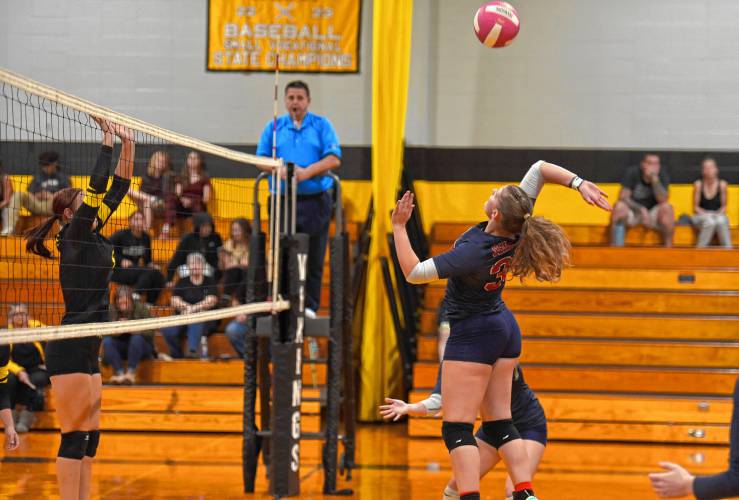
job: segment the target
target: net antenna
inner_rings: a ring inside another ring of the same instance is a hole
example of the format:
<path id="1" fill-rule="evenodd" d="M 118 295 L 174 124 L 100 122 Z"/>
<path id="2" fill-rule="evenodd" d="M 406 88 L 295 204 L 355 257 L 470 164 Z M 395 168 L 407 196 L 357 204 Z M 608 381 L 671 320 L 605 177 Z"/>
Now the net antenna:
<path id="1" fill-rule="evenodd" d="M 271 207 L 269 220 L 270 230 L 270 236 L 272 244 L 270 255 L 271 259 L 270 274 L 272 281 L 272 296 L 274 301 L 279 297 L 279 287 L 280 227 L 281 201 L 280 203 L 281 191 L 281 178 L 283 170 L 283 165 L 281 164 L 272 170 L 272 185 L 274 191 L 271 196 Z M 279 97 L 279 38 L 275 58 L 273 112 L 272 143 L 272 157 L 273 161 L 278 161 L 276 149 L 277 137 L 278 103 Z"/>

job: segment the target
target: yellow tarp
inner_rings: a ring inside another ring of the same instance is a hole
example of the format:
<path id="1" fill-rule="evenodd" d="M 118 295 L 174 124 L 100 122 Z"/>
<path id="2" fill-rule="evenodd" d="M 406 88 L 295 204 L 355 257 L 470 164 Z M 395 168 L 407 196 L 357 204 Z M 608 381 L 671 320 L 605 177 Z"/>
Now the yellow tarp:
<path id="1" fill-rule="evenodd" d="M 365 421 L 379 420 L 378 407 L 385 397 L 398 395 L 401 388 L 400 359 L 397 348 L 394 327 L 383 282 L 380 258 L 388 255 L 386 234 L 389 230 L 389 214 L 394 205 L 402 167 L 409 75 L 413 1 L 409 0 L 375 0 L 373 15 L 372 116 L 372 192 L 375 214 L 371 235 L 361 351 L 360 394 L 359 419 Z"/>

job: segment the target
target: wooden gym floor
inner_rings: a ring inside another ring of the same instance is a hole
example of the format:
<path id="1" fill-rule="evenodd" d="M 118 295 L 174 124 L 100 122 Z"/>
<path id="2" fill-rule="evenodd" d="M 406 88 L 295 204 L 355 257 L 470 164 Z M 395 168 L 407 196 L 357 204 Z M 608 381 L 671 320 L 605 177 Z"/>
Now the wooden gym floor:
<path id="1" fill-rule="evenodd" d="M 108 432 L 104 434 L 94 471 L 93 497 L 106 499 L 213 498 L 267 498 L 267 484 L 262 468 L 256 495 L 241 494 L 240 438 L 237 434 L 153 433 Z M 602 500 L 630 499 L 653 499 L 646 473 L 655 470 L 658 460 L 676 461 L 699 473 L 717 472 L 725 467 L 729 447 L 704 445 L 666 445 L 556 442 L 550 444 L 535 483 L 541 499 L 556 500 L 580 499 L 594 496 Z M 369 499 L 439 499 L 450 472 L 443 444 L 439 439 L 407 439 L 405 424 L 361 426 L 358 436 L 358 467 L 351 482 L 340 480 L 338 486 L 354 488 L 354 498 Z M 0 466 L 0 499 L 57 499 L 53 462 L 59 438 L 55 432 L 34 432 L 23 436 L 21 448 L 6 455 Z M 322 480 L 317 442 L 306 442 L 302 448 L 302 498 L 321 498 Z M 482 481 L 483 499 L 502 499 L 504 472 L 500 467 Z"/>

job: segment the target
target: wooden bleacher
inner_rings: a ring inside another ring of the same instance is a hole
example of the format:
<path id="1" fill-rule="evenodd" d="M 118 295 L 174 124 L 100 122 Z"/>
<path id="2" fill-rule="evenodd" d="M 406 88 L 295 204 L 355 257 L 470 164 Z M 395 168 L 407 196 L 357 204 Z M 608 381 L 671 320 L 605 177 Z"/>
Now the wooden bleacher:
<path id="1" fill-rule="evenodd" d="M 610 244 L 610 230 L 608 226 L 602 225 L 582 225 L 566 224 L 562 226 L 574 246 L 601 246 Z M 467 229 L 476 222 L 472 221 L 468 223 L 438 223 L 434 225 L 431 234 L 431 241 L 435 244 L 451 244 Z M 657 232 L 640 227 L 636 227 L 627 229 L 626 246 L 650 246 L 661 245 L 661 239 Z M 696 238 L 694 229 L 690 226 L 675 226 L 674 245 L 680 247 L 695 246 Z M 731 230 L 733 245 L 739 245 L 739 228 L 734 226 Z"/>
<path id="2" fill-rule="evenodd" d="M 732 404 L 729 398 L 739 373 L 739 250 L 686 248 L 694 243 L 693 228 L 677 227 L 675 242 L 683 247 L 668 249 L 644 246 L 660 244 L 654 233 L 638 229 L 629 231 L 625 249 L 596 246 L 607 244 L 607 228 L 602 226 L 564 226 L 573 243 L 573 265 L 557 284 L 511 281 L 507 282 L 504 298 L 517 317 L 524 336 L 522 362 L 527 382 L 538 394 L 550 421 L 550 440 L 617 441 L 676 443 L 727 443 Z M 436 338 L 437 308 L 445 290 L 443 281 L 426 286 L 417 342 L 418 360 L 414 369 L 413 401 L 424 399 L 435 383 L 438 364 Z M 432 255 L 446 251 L 454 240 L 473 223 L 438 223 L 432 228 Z M 440 436 L 440 418 L 410 419 L 409 434 L 419 438 Z M 734 240 L 739 244 L 739 231 L 732 229 Z"/>
<path id="3" fill-rule="evenodd" d="M 109 431 L 226 432 L 240 433 L 242 429 L 243 399 L 243 362 L 235 358 L 235 353 L 224 333 L 215 333 L 209 337 L 209 354 L 214 361 L 187 360 L 163 361 L 142 361 L 138 371 L 138 385 L 133 387 L 104 386 L 101 429 Z M 0 237 L 0 315 L 5 319 L 9 303 L 28 302 L 31 316 L 49 325 L 58 324 L 64 311 L 62 295 L 58 282 L 58 261 L 27 254 L 22 237 Z M 303 414 L 301 424 L 305 432 L 320 432 L 320 391 L 326 380 L 327 339 L 318 339 L 318 360 L 312 361 L 307 343 L 304 350 L 303 397 L 309 399 L 302 404 Z M 178 243 L 178 239 L 152 239 L 152 258 L 163 272 Z M 35 429 L 59 429 L 54 409 L 53 394 L 49 391 L 48 408 L 39 414 Z M 329 265 L 327 252 L 323 281 L 321 314 L 328 314 L 329 292 Z M 164 290 L 154 311 L 155 315 L 170 315 L 174 311 L 168 306 L 171 291 Z M 224 236 L 228 234 L 228 221 L 215 218 L 217 229 Z M 167 353 L 167 348 L 163 338 L 158 332 L 155 337 L 157 351 Z M 115 219 L 107 230 L 108 235 L 114 230 L 127 226 L 126 221 Z M 352 241 L 357 237 L 359 224 L 347 223 L 347 230 Z M 24 216 L 20 224 L 28 225 L 37 222 L 38 217 Z M 106 381 L 112 374 L 109 367 L 103 367 L 103 377 Z M 335 227 L 332 222 L 330 232 L 334 235 Z"/>

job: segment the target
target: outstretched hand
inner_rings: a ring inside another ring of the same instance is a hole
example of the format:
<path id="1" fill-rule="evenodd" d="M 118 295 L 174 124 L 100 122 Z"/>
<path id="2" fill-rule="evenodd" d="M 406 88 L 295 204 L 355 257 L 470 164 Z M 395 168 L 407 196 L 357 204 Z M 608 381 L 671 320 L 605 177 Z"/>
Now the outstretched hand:
<path id="1" fill-rule="evenodd" d="M 661 498 L 680 497 L 693 494 L 693 483 L 694 477 L 685 469 L 679 465 L 669 462 L 659 462 L 660 467 L 667 470 L 667 472 L 653 473 L 649 474 L 653 489 Z"/>
<path id="2" fill-rule="evenodd" d="M 133 141 L 135 136 L 135 132 L 126 126 L 114 123 L 110 123 L 110 126 L 113 132 L 117 136 L 123 141 Z"/>
<path id="3" fill-rule="evenodd" d="M 385 398 L 386 405 L 380 405 L 380 413 L 385 420 L 391 420 L 396 421 L 404 415 L 408 414 L 409 408 L 407 403 L 401 400 L 389 398 Z"/>
<path id="4" fill-rule="evenodd" d="M 608 195 L 595 184 L 589 181 L 583 181 L 578 190 L 582 197 L 588 204 L 596 206 L 607 211 L 611 211 L 612 207 L 607 199 Z"/>
<path id="5" fill-rule="evenodd" d="M 98 125 L 104 134 L 109 134 L 113 133 L 111 121 L 93 115 L 89 115 Z"/>
<path id="6" fill-rule="evenodd" d="M 407 190 L 402 197 L 397 203 L 395 208 L 392 213 L 391 219 L 393 226 L 405 226 L 412 214 L 414 207 L 414 194 Z"/>

